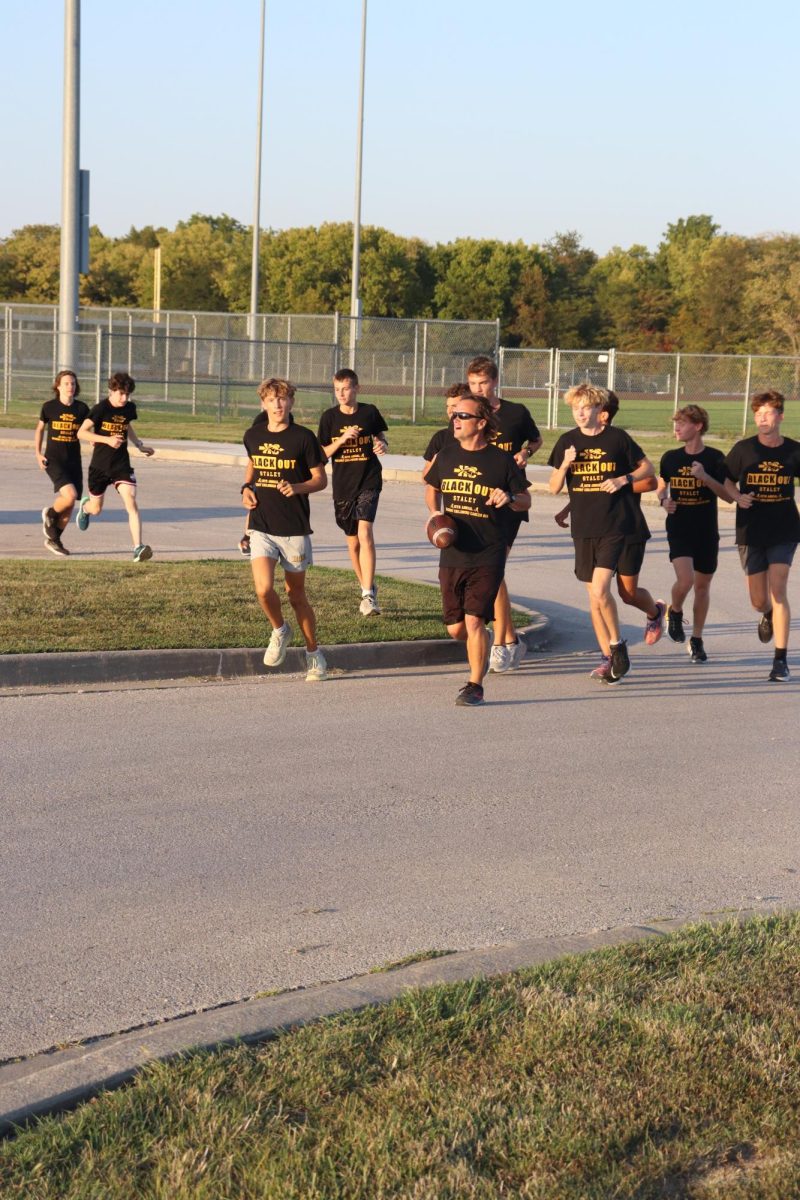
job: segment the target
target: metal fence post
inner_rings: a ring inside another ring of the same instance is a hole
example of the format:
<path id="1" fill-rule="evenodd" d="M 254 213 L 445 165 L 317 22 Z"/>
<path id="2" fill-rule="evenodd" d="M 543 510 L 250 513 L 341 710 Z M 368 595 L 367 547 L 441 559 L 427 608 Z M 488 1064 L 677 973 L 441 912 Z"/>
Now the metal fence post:
<path id="1" fill-rule="evenodd" d="M 334 339 L 336 348 L 335 353 L 335 369 L 334 373 L 338 372 L 340 368 L 340 332 L 339 328 L 340 320 L 340 314 L 337 309 L 334 314 Z"/>
<path id="2" fill-rule="evenodd" d="M 415 322 L 414 331 L 413 368 L 412 403 L 412 423 L 416 423 L 417 392 L 418 374 L 418 355 L 419 327 L 418 322 Z"/>
<path id="3" fill-rule="evenodd" d="M 96 327 L 96 346 L 95 369 L 95 400 L 96 404 L 100 404 L 101 398 L 102 361 L 103 353 L 103 342 L 104 330 L 99 324 Z"/>
<path id="4" fill-rule="evenodd" d="M 192 343 L 192 417 L 196 416 L 197 382 L 197 316 L 193 315 L 192 320 L 193 324 Z"/>
<path id="5" fill-rule="evenodd" d="M 131 312 L 128 315 L 128 353 L 127 370 L 130 375 L 132 372 L 133 339 L 132 330 L 133 319 Z"/>
<path id="6" fill-rule="evenodd" d="M 10 306 L 6 306 L 5 315 L 4 358 L 4 390 L 3 413 L 7 414 L 9 409 L 11 390 L 11 380 L 12 368 L 11 364 L 13 311 Z"/>
<path id="7" fill-rule="evenodd" d="M 547 402 L 547 425 L 548 429 L 554 428 L 553 419 L 554 370 L 555 362 L 555 350 L 552 346 L 549 351 L 549 368 L 547 388 L 548 389 Z"/>
<path id="8" fill-rule="evenodd" d="M 291 356 L 292 334 L 292 317 L 288 314 L 287 319 L 286 346 L 286 369 L 285 376 L 288 380 L 291 375 Z"/>
<path id="9" fill-rule="evenodd" d="M 500 320 L 498 316 L 495 321 L 495 350 L 494 355 L 496 362 L 499 357 L 500 343 Z"/>
<path id="10" fill-rule="evenodd" d="M 53 340 L 52 367 L 53 379 L 57 373 L 58 365 L 58 309 L 54 309 L 53 316 Z"/>
<path id="11" fill-rule="evenodd" d="M 673 413 L 677 412 L 679 405 L 681 362 L 681 357 L 680 353 L 676 353 L 675 370 L 674 396 Z"/>
<path id="12" fill-rule="evenodd" d="M 744 396 L 742 431 L 742 437 L 746 436 L 748 411 L 748 402 L 751 384 L 752 364 L 752 356 L 748 355 Z"/>
<path id="13" fill-rule="evenodd" d="M 607 389 L 611 391 L 615 390 L 616 368 L 616 348 L 610 348 L 608 352 L 607 387 Z"/>
<path id="14" fill-rule="evenodd" d="M 169 399 L 169 380 L 170 358 L 169 349 L 170 351 L 170 320 L 171 314 L 169 309 L 166 314 L 166 330 L 164 356 L 164 396 L 165 404 Z"/>
<path id="15" fill-rule="evenodd" d="M 427 347 L 428 325 L 427 320 L 423 324 L 422 368 L 421 389 L 420 405 L 423 418 L 425 411 L 426 387 L 427 357 Z"/>
<path id="16" fill-rule="evenodd" d="M 505 362 L 505 347 L 500 347 L 498 351 L 498 381 L 497 390 L 498 394 L 502 395 L 503 387 L 503 382 Z"/>
<path id="17" fill-rule="evenodd" d="M 561 348 L 555 348 L 554 365 L 553 386 L 552 421 L 551 428 L 558 428 L 558 414 L 561 366 Z"/>
<path id="18" fill-rule="evenodd" d="M 224 340 L 220 347 L 218 358 L 218 401 L 217 422 L 221 423 L 222 419 L 223 399 L 223 385 L 224 363 L 224 346 L 228 343 Z"/>

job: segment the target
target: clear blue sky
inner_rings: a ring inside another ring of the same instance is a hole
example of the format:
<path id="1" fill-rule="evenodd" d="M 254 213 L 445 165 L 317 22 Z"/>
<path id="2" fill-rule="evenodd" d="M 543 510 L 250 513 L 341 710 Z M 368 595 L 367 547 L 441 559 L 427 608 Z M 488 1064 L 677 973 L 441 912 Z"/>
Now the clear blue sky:
<path id="1" fill-rule="evenodd" d="M 667 223 L 694 213 L 711 213 L 725 231 L 748 235 L 800 229 L 796 62 L 800 33 L 800 6 L 788 0 L 677 0 L 658 6 L 631 0 L 575 0 L 552 4 L 521 0 L 369 0 L 362 221 L 435 242 L 468 236 L 541 243 L 558 231 L 574 229 L 600 254 L 614 245 L 657 244 Z M 92 171 L 91 221 L 112 237 L 148 224 L 170 226 L 198 211 L 252 221 L 260 0 L 82 0 L 82 166 Z M 352 219 L 361 0 L 268 0 L 261 225 L 279 228 Z M 27 223 L 58 223 L 60 215 L 63 32 L 63 0 L 3 0 L 0 22 L 5 102 L 0 129 L 0 237 Z"/>

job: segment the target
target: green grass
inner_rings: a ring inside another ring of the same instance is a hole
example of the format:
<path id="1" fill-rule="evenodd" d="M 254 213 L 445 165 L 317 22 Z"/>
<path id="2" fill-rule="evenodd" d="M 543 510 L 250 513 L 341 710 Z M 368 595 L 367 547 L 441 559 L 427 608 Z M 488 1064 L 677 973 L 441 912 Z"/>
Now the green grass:
<path id="1" fill-rule="evenodd" d="M 265 644 L 268 633 L 267 621 L 255 599 L 249 563 L 230 560 L 205 560 L 175 563 L 90 563 L 71 561 L 6 560 L 3 564 L 3 603 L 0 607 L 0 644 L 5 654 L 124 649 L 255 647 Z M 323 645 L 446 637 L 438 587 L 378 576 L 382 617 L 366 620 L 358 614 L 359 591 L 351 571 L 312 567 L 307 574 L 307 590 L 317 616 L 319 641 Z M 284 610 L 295 629 L 293 644 L 303 645 L 287 602 Z M 516 625 L 528 624 L 529 616 L 515 611 Z M 279 587 L 282 594 L 282 574 L 279 569 Z"/>
<path id="2" fill-rule="evenodd" d="M 695 1200 L 784 1200 L 800 1194 L 800 918 L 794 915 L 689 929 L 668 938 L 573 958 L 506 977 L 414 991 L 387 1006 L 320 1022 L 261 1046 L 189 1055 L 178 1062 L 149 1065 L 134 1083 L 62 1117 L 49 1118 L 0 1145 L 0 1194 L 7 1200 L 235 1200 L 257 1196 L 266 1200 L 484 1200 L 522 1197 L 532 1200 L 651 1200 L 683 1197 Z"/>

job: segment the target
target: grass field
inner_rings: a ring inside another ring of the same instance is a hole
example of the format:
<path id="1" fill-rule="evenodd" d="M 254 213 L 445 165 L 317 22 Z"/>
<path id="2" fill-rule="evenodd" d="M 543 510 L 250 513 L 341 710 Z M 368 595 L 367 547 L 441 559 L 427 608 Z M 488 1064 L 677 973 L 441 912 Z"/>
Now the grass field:
<path id="1" fill-rule="evenodd" d="M 476 981 L 408 993 L 390 1005 L 309 1025 L 262 1046 L 188 1055 L 182 1061 L 148 1066 L 134 1083 L 62 1117 L 48 1118 L 0 1144 L 0 1192 L 5 1200 L 233 1200 L 249 1197 L 271 1200 L 491 1200 L 502 1197 L 532 1200 L 789 1200 L 800 1192 L 800 919 L 796 914 L 685 930 L 667 938 L 571 958 L 490 981 Z"/>
<path id="2" fill-rule="evenodd" d="M 0 607 L 0 645 L 3 653 L 36 653 L 85 650 L 253 647 L 267 644 L 269 625 L 254 596 L 250 565 L 244 561 L 209 560 L 175 563 L 90 563 L 66 560 L 7 560 L 3 562 L 3 603 Z M 351 571 L 312 567 L 308 573 L 308 593 L 317 614 L 319 642 L 326 645 L 445 637 L 439 588 L 378 576 L 382 616 L 366 620 L 357 613 L 360 594 Z M 284 614 L 294 628 L 293 645 L 303 644 L 287 602 Z M 530 618 L 516 611 L 516 625 L 526 625 Z M 279 569 L 279 588 L 282 593 L 282 574 Z"/>

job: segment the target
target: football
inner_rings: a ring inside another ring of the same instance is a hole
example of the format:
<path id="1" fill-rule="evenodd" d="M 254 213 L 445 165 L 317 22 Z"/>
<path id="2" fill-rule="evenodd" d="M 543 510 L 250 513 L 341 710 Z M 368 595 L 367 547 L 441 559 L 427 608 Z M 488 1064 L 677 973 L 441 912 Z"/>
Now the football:
<path id="1" fill-rule="evenodd" d="M 426 524 L 426 533 L 429 541 L 438 549 L 444 549 L 449 547 L 455 542 L 457 529 L 454 520 L 448 515 L 444 513 L 433 513 Z"/>

